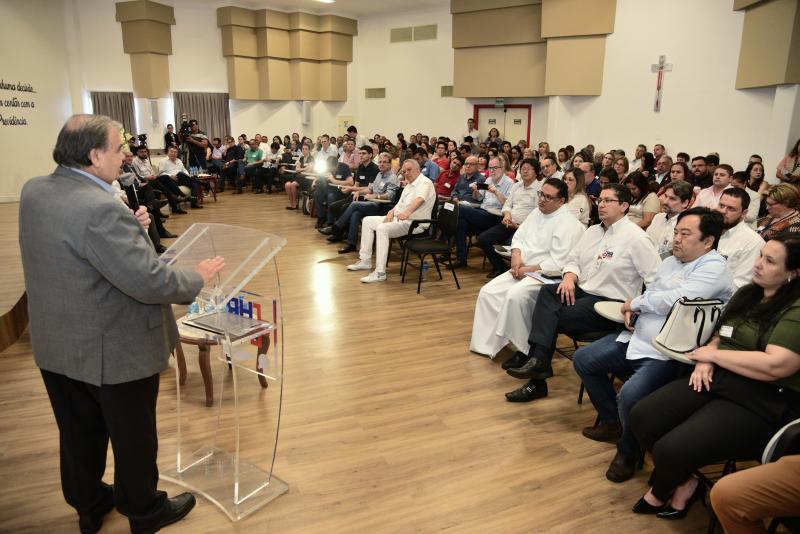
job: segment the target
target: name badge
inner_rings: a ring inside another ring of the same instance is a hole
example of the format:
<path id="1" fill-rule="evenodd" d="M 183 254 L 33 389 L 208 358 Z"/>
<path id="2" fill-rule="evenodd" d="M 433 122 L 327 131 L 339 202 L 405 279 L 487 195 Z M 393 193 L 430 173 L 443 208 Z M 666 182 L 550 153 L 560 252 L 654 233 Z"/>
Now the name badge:
<path id="1" fill-rule="evenodd" d="M 445 185 L 445 187 L 449 189 L 450 187 L 451 189 L 451 184 L 448 182 L 447 182 L 443 185 Z"/>
<path id="2" fill-rule="evenodd" d="M 365 180 L 365 176 L 364 175 L 360 175 L 359 178 L 360 181 L 364 181 Z"/>
<path id="3" fill-rule="evenodd" d="M 720 328 L 719 333 L 721 337 L 731 338 L 731 337 L 733 333 L 733 327 L 730 325 L 725 325 Z"/>

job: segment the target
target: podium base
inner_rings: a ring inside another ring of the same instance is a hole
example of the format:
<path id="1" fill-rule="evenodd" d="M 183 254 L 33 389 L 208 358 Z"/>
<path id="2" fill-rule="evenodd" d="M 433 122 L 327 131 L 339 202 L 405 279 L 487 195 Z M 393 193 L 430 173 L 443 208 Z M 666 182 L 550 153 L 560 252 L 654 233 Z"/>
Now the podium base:
<path id="1" fill-rule="evenodd" d="M 161 479 L 180 485 L 206 498 L 217 506 L 234 522 L 239 520 L 254 512 L 288 491 L 288 484 L 255 465 L 243 460 L 239 462 L 238 485 L 235 474 L 235 456 L 217 447 L 209 447 L 198 450 L 184 463 L 188 466 L 181 471 L 177 469 L 168 470 L 160 474 Z"/>

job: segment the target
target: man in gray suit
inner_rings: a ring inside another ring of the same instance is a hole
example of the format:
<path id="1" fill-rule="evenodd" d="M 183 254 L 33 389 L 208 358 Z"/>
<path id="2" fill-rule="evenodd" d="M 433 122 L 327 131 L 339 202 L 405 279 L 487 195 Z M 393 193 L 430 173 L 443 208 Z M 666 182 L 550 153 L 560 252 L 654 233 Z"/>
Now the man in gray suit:
<path id="1" fill-rule="evenodd" d="M 160 372 L 167 368 L 168 357 L 177 340 L 177 330 L 170 304 L 191 302 L 205 284 L 211 282 L 225 265 L 222 257 L 201 261 L 192 272 L 171 268 L 159 261 L 145 231 L 149 220 L 145 206 L 135 213 L 114 198 L 112 184 L 117 177 L 123 157 L 119 124 L 104 116 L 77 115 L 70 118 L 60 132 L 52 155 L 58 166 L 50 176 L 31 179 L 23 187 L 20 204 L 19 235 L 29 308 L 31 341 L 36 362 L 41 371 L 59 429 L 62 491 L 67 502 L 78 511 L 81 533 L 98 532 L 104 517 L 114 506 L 128 518 L 132 532 L 153 532 L 187 515 L 196 502 L 189 492 L 170 499 L 158 489 L 156 407 Z M 115 454 L 114 487 L 103 482 L 109 437 Z"/>

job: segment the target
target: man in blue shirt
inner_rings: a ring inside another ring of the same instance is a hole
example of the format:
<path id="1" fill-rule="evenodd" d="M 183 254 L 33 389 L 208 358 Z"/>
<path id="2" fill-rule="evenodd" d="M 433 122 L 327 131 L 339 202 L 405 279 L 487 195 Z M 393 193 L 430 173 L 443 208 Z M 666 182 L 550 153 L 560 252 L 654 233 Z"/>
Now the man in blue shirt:
<path id="1" fill-rule="evenodd" d="M 583 435 L 597 441 L 617 442 L 617 452 L 606 473 L 606 477 L 613 482 L 622 482 L 632 477 L 639 459 L 640 450 L 634 435 L 627 426 L 628 413 L 636 403 L 650 393 L 679 377 L 684 364 L 660 354 L 651 344 L 651 340 L 658 334 L 673 304 L 682 297 L 710 299 L 717 298 L 727 302 L 733 292 L 733 277 L 725 259 L 716 249 L 723 230 L 723 219 L 718 213 L 706 208 L 693 208 L 679 214 L 673 240 L 673 255 L 662 262 L 653 282 L 642 295 L 628 300 L 622 305 L 627 331 L 611 334 L 577 351 L 573 359 L 574 368 L 582 380 L 593 404 L 598 412 L 598 425 L 583 429 Z M 617 396 L 609 377 L 609 373 L 626 380 Z M 630 323 L 635 316 L 635 327 Z"/>
<path id="2" fill-rule="evenodd" d="M 439 166 L 430 159 L 426 149 L 422 148 L 418 148 L 415 152 L 414 156 L 420 166 L 422 174 L 433 182 L 435 183 L 439 176 L 440 172 Z"/>
<path id="3" fill-rule="evenodd" d="M 474 156 L 468 156 L 465 160 L 462 174 L 455 186 L 451 195 L 451 200 L 478 204 L 473 197 L 473 193 L 472 184 L 485 182 L 484 176 L 478 172 L 478 158 Z"/>

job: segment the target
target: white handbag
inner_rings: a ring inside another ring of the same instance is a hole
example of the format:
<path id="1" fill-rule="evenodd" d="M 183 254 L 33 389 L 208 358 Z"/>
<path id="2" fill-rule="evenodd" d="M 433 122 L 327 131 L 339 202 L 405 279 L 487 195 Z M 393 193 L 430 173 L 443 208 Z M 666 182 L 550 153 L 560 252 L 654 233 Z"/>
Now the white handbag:
<path id="1" fill-rule="evenodd" d="M 690 299 L 686 297 L 682 297 L 674 303 L 658 335 L 652 339 L 651 343 L 661 353 L 673 359 L 693 365 L 695 362 L 686 357 L 686 353 L 706 344 L 714 332 L 716 324 L 722 312 L 724 303 L 718 299 Z"/>

